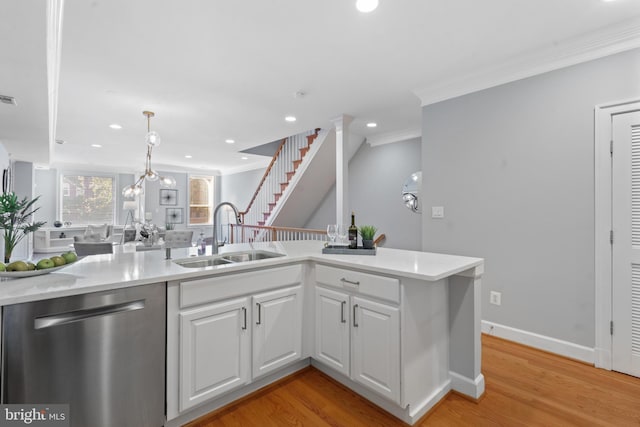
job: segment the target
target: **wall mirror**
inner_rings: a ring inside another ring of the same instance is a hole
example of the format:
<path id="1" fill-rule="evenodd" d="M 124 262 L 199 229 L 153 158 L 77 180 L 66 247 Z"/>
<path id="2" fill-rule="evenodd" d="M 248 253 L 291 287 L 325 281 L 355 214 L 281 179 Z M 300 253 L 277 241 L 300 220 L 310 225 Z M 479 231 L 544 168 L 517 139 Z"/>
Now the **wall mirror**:
<path id="1" fill-rule="evenodd" d="M 405 181 L 402 188 L 402 199 L 405 206 L 413 212 L 418 213 L 422 212 L 420 196 L 421 196 L 422 178 L 422 174 L 420 170 L 411 174 Z"/>

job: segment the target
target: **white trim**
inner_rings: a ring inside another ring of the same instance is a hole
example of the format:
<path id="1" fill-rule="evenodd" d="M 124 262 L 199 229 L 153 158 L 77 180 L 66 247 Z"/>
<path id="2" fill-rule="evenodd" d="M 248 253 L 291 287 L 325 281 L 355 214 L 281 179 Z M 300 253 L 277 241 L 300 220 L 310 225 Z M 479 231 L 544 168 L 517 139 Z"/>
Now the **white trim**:
<path id="1" fill-rule="evenodd" d="M 451 389 L 475 399 L 479 399 L 485 391 L 485 380 L 483 374 L 478 375 L 478 377 L 472 380 L 457 373 L 449 371 L 449 375 L 451 379 Z"/>
<path id="2" fill-rule="evenodd" d="M 594 362 L 596 367 L 612 370 L 612 340 L 610 332 L 610 322 L 612 318 L 612 272 L 611 245 L 609 239 L 609 233 L 612 227 L 612 204 L 611 181 L 612 169 L 609 145 L 612 135 L 612 116 L 628 112 L 640 110 L 640 99 L 634 99 L 599 105 L 595 107 L 594 115 L 595 193 L 595 299 L 595 337 Z"/>
<path id="3" fill-rule="evenodd" d="M 450 390 L 452 389 L 450 379 L 443 384 L 443 385 L 438 388 L 430 395 L 421 402 L 413 407 L 408 406 L 409 413 L 406 422 L 410 424 L 414 424 L 438 404 L 442 399 L 446 397 Z"/>
<path id="4" fill-rule="evenodd" d="M 187 173 L 187 182 L 185 214 L 186 217 L 184 223 L 186 228 L 209 227 L 213 227 L 213 215 L 219 199 L 220 195 L 218 191 L 216 191 L 217 187 L 216 176 L 205 173 Z M 191 224 L 190 220 L 191 194 L 191 178 L 197 178 L 210 180 L 210 187 L 209 191 L 210 201 L 209 206 L 211 214 L 208 222 L 203 224 Z M 181 206 L 178 202 L 177 207 Z"/>
<path id="5" fill-rule="evenodd" d="M 64 0 L 48 0 L 47 5 L 47 71 L 49 119 L 49 153 L 48 158 L 50 164 L 54 158 L 58 107 L 58 96 L 62 41 Z"/>
<path id="6" fill-rule="evenodd" d="M 393 132 L 375 135 L 365 138 L 368 144 L 373 147 L 386 144 L 405 141 L 411 139 L 416 138 L 420 138 L 422 135 L 422 128 L 412 128 L 396 132 Z"/>
<path id="7" fill-rule="evenodd" d="M 483 320 L 481 324 L 483 333 L 512 341 L 556 354 L 588 363 L 594 363 L 594 349 L 584 346 L 542 335 L 487 321 Z"/>
<path id="8" fill-rule="evenodd" d="M 640 47 L 640 19 L 633 19 L 589 34 L 563 41 L 558 47 L 548 48 L 515 57 L 502 63 L 483 69 L 473 74 L 459 75 L 447 80 L 440 80 L 429 86 L 419 88 L 413 91 L 421 100 L 422 106 L 428 105 L 474 92 L 559 69 Z"/>

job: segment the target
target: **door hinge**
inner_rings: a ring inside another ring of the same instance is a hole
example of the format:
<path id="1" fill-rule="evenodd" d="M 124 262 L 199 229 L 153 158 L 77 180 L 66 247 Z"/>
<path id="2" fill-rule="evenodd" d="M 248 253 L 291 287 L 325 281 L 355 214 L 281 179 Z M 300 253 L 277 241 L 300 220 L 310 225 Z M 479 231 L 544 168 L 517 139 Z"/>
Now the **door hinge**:
<path id="1" fill-rule="evenodd" d="M 614 242 L 614 234 L 613 230 L 610 230 L 610 244 L 613 244 Z"/>
<path id="2" fill-rule="evenodd" d="M 614 329 L 614 325 L 613 321 L 610 321 L 610 334 L 613 335 Z"/>
<path id="3" fill-rule="evenodd" d="M 613 153 L 613 140 L 610 140 L 610 154 L 612 157 Z"/>

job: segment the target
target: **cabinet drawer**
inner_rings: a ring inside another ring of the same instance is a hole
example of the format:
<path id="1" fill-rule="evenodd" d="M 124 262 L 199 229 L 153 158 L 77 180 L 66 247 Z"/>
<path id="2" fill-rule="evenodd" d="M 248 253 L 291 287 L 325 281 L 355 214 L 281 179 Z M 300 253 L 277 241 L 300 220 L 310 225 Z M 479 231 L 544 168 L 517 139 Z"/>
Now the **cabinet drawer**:
<path id="1" fill-rule="evenodd" d="M 209 302 L 286 286 L 302 283 L 303 277 L 301 264 L 291 266 L 260 270 L 243 273 L 224 275 L 189 281 L 180 282 L 180 309 Z"/>
<path id="2" fill-rule="evenodd" d="M 400 303 L 400 283 L 398 279 L 374 275 L 346 269 L 332 267 L 321 265 L 317 265 L 315 270 L 316 282 L 322 284 L 343 289 L 348 289 L 364 295 L 368 295 L 397 303 Z"/>

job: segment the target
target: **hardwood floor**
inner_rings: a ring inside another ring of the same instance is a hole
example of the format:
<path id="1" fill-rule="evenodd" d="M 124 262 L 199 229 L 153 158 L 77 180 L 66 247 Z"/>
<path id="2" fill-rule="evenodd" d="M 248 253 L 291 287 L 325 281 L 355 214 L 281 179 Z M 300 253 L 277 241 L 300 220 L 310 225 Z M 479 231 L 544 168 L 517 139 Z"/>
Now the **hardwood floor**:
<path id="1" fill-rule="evenodd" d="M 483 367 L 487 391 L 477 403 L 454 393 L 449 394 L 440 404 L 418 422 L 417 426 L 640 426 L 640 379 L 622 374 L 598 369 L 588 365 L 489 336 L 482 335 Z M 309 368 L 188 425 L 190 427 L 249 426 L 333 426 L 363 427 L 380 426 L 402 426 L 406 425 L 313 368 Z"/>

